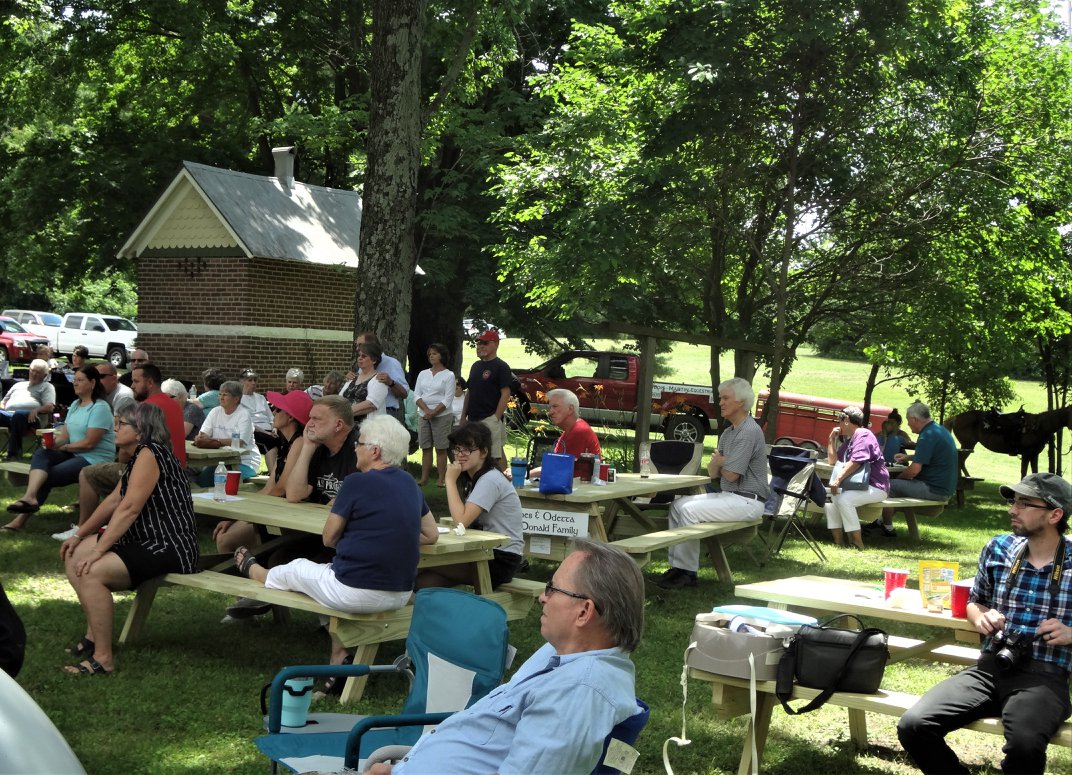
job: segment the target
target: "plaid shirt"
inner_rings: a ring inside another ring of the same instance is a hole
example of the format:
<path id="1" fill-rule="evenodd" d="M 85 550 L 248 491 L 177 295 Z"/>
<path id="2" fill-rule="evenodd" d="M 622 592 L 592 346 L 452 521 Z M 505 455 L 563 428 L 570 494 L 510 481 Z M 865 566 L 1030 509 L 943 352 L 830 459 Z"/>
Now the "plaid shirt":
<path id="1" fill-rule="evenodd" d="M 970 600 L 1003 613 L 1006 619 L 1006 626 L 1033 634 L 1043 620 L 1054 617 L 1067 626 L 1072 626 L 1072 539 L 1065 537 L 1065 558 L 1056 601 L 1052 600 L 1049 592 L 1050 574 L 1054 568 L 1052 560 L 1039 570 L 1024 559 L 1014 585 L 1010 588 L 1010 570 L 1017 556 L 1026 544 L 1026 538 L 1009 535 L 1002 535 L 991 539 L 980 555 L 978 571 L 971 592 Z M 1056 664 L 1066 670 L 1072 669 L 1072 646 L 1046 646 L 1040 639 L 1032 643 L 1032 657 L 1037 660 Z M 989 649 L 991 637 L 984 638 L 984 650 Z"/>

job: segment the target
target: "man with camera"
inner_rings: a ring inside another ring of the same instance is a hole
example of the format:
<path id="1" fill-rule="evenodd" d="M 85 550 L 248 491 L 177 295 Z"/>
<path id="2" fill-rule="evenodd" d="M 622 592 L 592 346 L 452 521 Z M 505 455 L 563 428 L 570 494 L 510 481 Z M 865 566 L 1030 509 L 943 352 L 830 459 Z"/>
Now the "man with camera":
<path id="1" fill-rule="evenodd" d="M 1064 536 L 1072 509 L 1072 486 L 1056 474 L 1040 473 L 1026 476 L 1020 483 L 999 488 L 1008 502 L 1013 534 L 994 537 L 983 550 L 967 609 L 967 618 L 985 638 L 979 662 L 929 690 L 900 720 L 897 733 L 903 746 L 923 773 L 969 773 L 943 739 L 947 733 L 981 718 L 1000 716 L 1004 728 L 1003 773 L 1044 773 L 1048 742 L 1072 711 L 1069 698 L 1069 672 L 1072 667 L 1072 540 Z"/>

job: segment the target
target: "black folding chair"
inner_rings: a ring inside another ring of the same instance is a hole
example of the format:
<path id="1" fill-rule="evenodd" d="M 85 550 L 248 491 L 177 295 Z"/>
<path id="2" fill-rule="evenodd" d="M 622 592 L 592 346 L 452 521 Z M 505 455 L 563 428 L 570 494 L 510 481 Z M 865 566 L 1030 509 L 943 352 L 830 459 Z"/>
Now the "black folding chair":
<path id="1" fill-rule="evenodd" d="M 764 562 L 779 553 L 790 531 L 794 529 L 823 563 L 827 559 L 820 545 L 814 538 L 805 521 L 807 513 L 806 505 L 809 500 L 825 501 L 825 491 L 820 487 L 812 487 L 816 460 L 814 451 L 794 447 L 774 446 L 768 457 L 771 474 L 771 499 L 767 502 L 770 523 L 767 540 L 767 550 Z M 785 524 L 776 532 L 778 518 L 785 518 Z"/>

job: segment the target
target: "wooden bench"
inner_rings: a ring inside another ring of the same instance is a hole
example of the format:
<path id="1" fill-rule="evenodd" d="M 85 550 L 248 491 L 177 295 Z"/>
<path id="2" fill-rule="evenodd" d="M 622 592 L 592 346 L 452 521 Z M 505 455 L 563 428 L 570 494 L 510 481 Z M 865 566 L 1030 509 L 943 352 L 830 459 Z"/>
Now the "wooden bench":
<path id="1" fill-rule="evenodd" d="M 372 614 L 356 614 L 339 611 L 323 606 L 303 593 L 268 589 L 258 582 L 236 575 L 215 570 L 205 570 L 192 574 L 169 574 L 146 581 L 139 586 L 119 637 L 119 645 L 136 642 L 147 620 L 158 589 L 165 585 L 189 587 L 234 597 L 245 597 L 286 609 L 301 610 L 330 618 L 329 629 L 344 646 L 355 648 L 354 661 L 363 664 L 373 664 L 380 643 L 406 638 L 413 613 L 412 602 L 396 610 Z M 524 618 L 531 608 L 534 600 L 544 589 L 544 583 L 521 579 L 516 579 L 485 596 L 503 606 L 509 620 Z M 350 678 L 343 689 L 342 701 L 357 701 L 362 695 L 368 677 Z"/>
<path id="2" fill-rule="evenodd" d="M 699 523 L 616 540 L 609 543 L 631 555 L 639 565 L 644 566 L 651 560 L 651 554 L 685 542 L 700 540 L 707 550 L 721 582 L 733 584 L 733 577 L 724 550 L 726 545 L 747 542 L 755 536 L 761 520 L 748 521 L 731 521 Z"/>
<path id="3" fill-rule="evenodd" d="M 8 461 L 0 462 L 0 470 L 6 474 L 8 480 L 11 484 L 21 486 L 26 484 L 30 470 L 30 463 L 27 461 Z"/>
<path id="4" fill-rule="evenodd" d="M 888 638 L 888 644 L 892 657 L 891 661 L 900 661 L 909 657 L 950 664 L 965 666 L 976 664 L 980 655 L 980 649 L 976 646 L 945 644 L 928 648 L 926 642 L 918 639 L 904 637 L 890 634 Z"/>
<path id="5" fill-rule="evenodd" d="M 985 481 L 982 477 L 974 477 L 965 475 L 961 475 L 958 479 L 956 494 L 957 507 L 963 507 L 965 504 L 965 491 L 974 489 L 977 482 Z"/>
<path id="6" fill-rule="evenodd" d="M 899 718 L 918 701 L 919 695 L 885 690 L 872 694 L 834 693 L 827 702 L 828 705 L 847 708 L 850 738 L 857 751 L 867 747 L 866 713 L 870 712 Z M 712 701 L 718 718 L 727 719 L 750 714 L 749 681 L 690 668 L 689 677 L 712 683 Z M 754 734 L 758 759 L 757 768 L 762 771 L 761 763 L 772 712 L 778 701 L 775 695 L 775 681 L 758 681 L 757 686 L 756 716 L 753 724 L 750 719 L 747 735 Z M 1001 720 L 997 718 L 983 718 L 968 725 L 963 728 L 996 735 L 1003 735 Z M 1072 748 L 1072 723 L 1064 722 L 1050 744 Z M 746 735 L 737 775 L 746 775 L 752 770 L 750 739 Z M 792 699 L 810 700 L 822 692 L 818 689 L 795 686 Z"/>

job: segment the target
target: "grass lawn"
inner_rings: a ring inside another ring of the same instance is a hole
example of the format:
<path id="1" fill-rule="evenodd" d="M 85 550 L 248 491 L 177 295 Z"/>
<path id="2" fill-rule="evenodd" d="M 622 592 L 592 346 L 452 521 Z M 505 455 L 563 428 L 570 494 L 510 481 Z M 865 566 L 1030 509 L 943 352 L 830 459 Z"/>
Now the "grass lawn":
<path id="1" fill-rule="evenodd" d="M 260 727 L 258 700 L 260 688 L 281 665 L 326 661 L 329 644 L 315 617 L 297 611 L 285 627 L 266 621 L 220 625 L 226 599 L 186 588 L 161 590 L 141 642 L 117 651 L 117 674 L 109 677 L 70 677 L 59 670 L 69 659 L 62 649 L 82 635 L 82 612 L 60 569 L 57 544 L 48 534 L 66 527 L 70 518 L 59 510 L 73 500 L 73 488 L 59 490 L 21 535 L 0 534 L 0 577 L 30 633 L 26 660 L 19 681 L 60 728 L 90 773 L 264 773 L 268 767 L 250 742 Z M 896 539 L 874 539 L 864 553 L 829 550 L 830 561 L 821 567 L 802 542 L 790 539 L 780 557 L 759 568 L 743 546 L 728 550 L 738 583 L 812 573 L 880 582 L 885 565 L 915 567 L 919 559 L 957 560 L 969 575 L 987 538 L 1008 529 L 1007 515 L 997 496 L 997 484 L 1019 479 L 1016 459 L 979 452 L 968 461 L 973 474 L 986 477 L 963 509 L 951 508 L 940 517 L 921 519 L 922 546 L 911 546 L 902 533 Z M 634 658 L 638 668 L 638 694 L 652 706 L 652 720 L 640 739 L 637 772 L 659 773 L 663 739 L 681 733 L 681 662 L 695 613 L 735 600 L 732 586 L 720 583 L 705 564 L 699 589 L 670 593 L 648 586 L 646 635 Z M 869 715 L 871 747 L 858 755 L 851 751 L 844 709 L 827 708 L 795 719 L 776 709 L 764 763 L 764 773 L 913 773 L 897 744 L 893 720 Z M 669 751 L 677 773 L 735 773 L 744 733 L 744 720 L 715 721 L 706 684 L 693 681 L 687 705 L 689 746 Z M 862 391 L 863 367 L 805 356 L 791 376 L 786 389 L 856 399 Z M 951 672 L 949 668 L 913 661 L 890 666 L 883 685 L 902 691 L 922 692 Z M 954 743 L 974 772 L 993 772 L 1001 758 L 999 739 L 976 733 L 958 733 Z M 375 678 L 356 712 L 395 710 L 403 697 L 401 682 Z M 541 642 L 536 608 L 527 619 L 510 623 L 511 640 L 525 659 Z M 684 381 L 703 382 L 707 364 L 699 348 L 684 347 L 671 358 Z M 501 354 L 516 367 L 534 365 L 538 359 L 521 355 L 518 342 L 505 340 Z M 1049 773 L 1072 773 L 1069 749 L 1051 749 Z M 434 511 L 446 512 L 443 491 L 431 486 L 425 490 Z M 909 398 L 890 389 L 875 399 L 903 409 Z M 1029 408 L 1037 407 L 1037 386 L 1017 386 Z M 555 570 L 552 565 L 536 562 L 529 576 L 544 580 Z M 125 616 L 132 595 L 117 594 L 117 623 Z M 0 503 L 5 505 L 19 493 L 6 482 L 0 484 Z M 401 643 L 381 647 L 380 661 L 390 661 L 401 649 Z M 211 524 L 202 526 L 203 549 L 210 546 Z M 648 566 L 653 574 L 665 570 L 665 560 Z M 334 704 L 325 702 L 315 709 L 330 710 Z"/>

